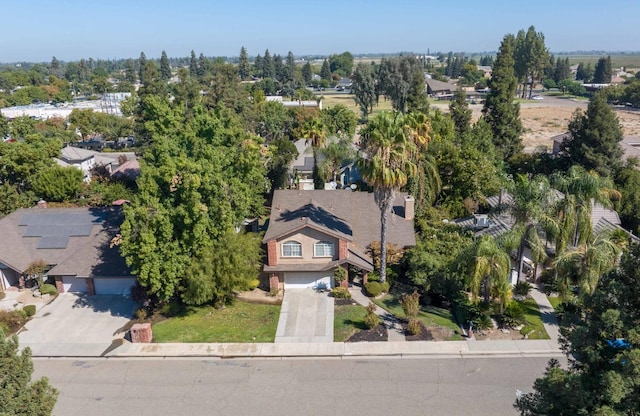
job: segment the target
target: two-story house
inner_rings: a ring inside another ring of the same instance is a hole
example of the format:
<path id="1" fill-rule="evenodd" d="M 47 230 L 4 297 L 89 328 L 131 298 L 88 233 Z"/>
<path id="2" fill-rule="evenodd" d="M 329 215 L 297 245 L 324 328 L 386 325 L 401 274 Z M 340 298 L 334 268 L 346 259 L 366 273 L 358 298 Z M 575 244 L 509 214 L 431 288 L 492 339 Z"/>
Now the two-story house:
<path id="1" fill-rule="evenodd" d="M 336 267 L 346 268 L 350 264 L 365 274 L 374 270 L 373 260 L 367 253 L 368 246 L 375 241 L 380 241 L 380 212 L 372 193 L 343 190 L 275 190 L 269 223 L 263 242 L 267 248 L 267 258 L 263 271 L 268 276 L 270 287 L 279 289 L 325 287 L 333 287 L 333 274 Z M 399 193 L 394 202 L 393 212 L 389 212 L 387 240 L 402 249 L 416 245 L 413 222 L 415 200 L 405 193 Z"/>

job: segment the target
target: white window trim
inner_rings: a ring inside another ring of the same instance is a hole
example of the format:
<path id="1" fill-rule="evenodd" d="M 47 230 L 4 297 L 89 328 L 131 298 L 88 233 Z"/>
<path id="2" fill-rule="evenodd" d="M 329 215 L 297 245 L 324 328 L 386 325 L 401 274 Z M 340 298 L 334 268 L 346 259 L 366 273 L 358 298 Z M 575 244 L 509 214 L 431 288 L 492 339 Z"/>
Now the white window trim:
<path id="1" fill-rule="evenodd" d="M 333 257 L 335 252 L 335 244 L 329 241 L 320 241 L 314 244 L 314 257 L 318 257 L 329 258 Z M 331 251 L 329 255 L 323 254 L 324 255 L 319 255 L 317 251 L 318 246 L 322 244 L 324 246 L 329 246 L 331 247 Z"/>
<path id="2" fill-rule="evenodd" d="M 286 258 L 302 258 L 302 244 L 299 242 L 294 240 L 290 240 L 283 243 L 282 242 L 281 249 L 281 257 Z M 300 249 L 300 254 L 298 255 L 285 255 L 285 251 L 284 249 L 286 244 L 297 244 Z"/>

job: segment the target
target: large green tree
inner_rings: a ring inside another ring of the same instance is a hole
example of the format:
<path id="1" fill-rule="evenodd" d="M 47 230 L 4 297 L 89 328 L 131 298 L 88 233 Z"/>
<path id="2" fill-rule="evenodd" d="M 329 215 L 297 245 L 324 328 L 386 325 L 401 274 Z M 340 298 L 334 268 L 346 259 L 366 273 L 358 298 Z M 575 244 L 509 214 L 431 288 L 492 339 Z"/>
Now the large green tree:
<path id="1" fill-rule="evenodd" d="M 570 164 L 578 164 L 589 170 L 596 170 L 601 176 L 610 176 L 620 165 L 623 152 L 619 144 L 623 138 L 622 130 L 618 119 L 614 112 L 607 104 L 605 92 L 597 92 L 591 99 L 586 112 L 577 109 L 569 123 L 570 138 L 562 143 L 562 149 Z"/>
<path id="2" fill-rule="evenodd" d="M 546 68 L 549 66 L 550 62 L 548 50 L 545 45 L 545 40 L 543 32 L 536 32 L 534 26 L 530 26 L 527 31 L 520 30 L 516 36 L 514 54 L 515 73 L 522 84 L 522 89 L 521 98 L 531 98 L 534 85 L 541 80 Z"/>
<path id="3" fill-rule="evenodd" d="M 245 80 L 249 79 L 251 74 L 251 70 L 247 52 L 244 46 L 242 46 L 240 51 L 238 65 L 238 73 L 241 80 Z"/>
<path id="4" fill-rule="evenodd" d="M 634 245 L 629 253 L 623 255 L 619 269 L 602 277 L 593 294 L 585 297 L 583 305 L 576 315 L 578 322 L 561 329 L 563 341 L 561 345 L 569 361 L 568 368 L 562 368 L 557 360 L 551 360 L 544 374 L 534 382 L 533 392 L 521 395 L 514 404 L 523 416 L 547 415 L 552 416 L 575 415 L 640 415 L 640 376 L 638 370 L 640 366 L 640 284 L 640 247 Z"/>
<path id="5" fill-rule="evenodd" d="M 167 81 L 172 77 L 170 64 L 166 51 L 163 50 L 161 55 L 160 62 L 160 70 L 161 78 L 165 81 Z"/>
<path id="6" fill-rule="evenodd" d="M 377 99 L 376 90 L 376 78 L 371 65 L 367 65 L 363 63 L 359 63 L 354 71 L 352 81 L 352 92 L 354 95 L 354 99 L 360 108 L 363 120 L 370 114 Z"/>
<path id="7" fill-rule="evenodd" d="M 612 76 L 612 66 L 610 54 L 609 56 L 600 58 L 595 66 L 593 78 L 593 83 L 600 84 L 606 84 L 611 82 Z"/>
<path id="8" fill-rule="evenodd" d="M 449 106 L 449 111 L 455 126 L 456 135 L 462 136 L 470 130 L 471 126 L 472 112 L 466 99 L 466 94 L 464 90 L 458 88 L 454 95 L 454 99 Z"/>
<path id="9" fill-rule="evenodd" d="M 186 288 L 198 286 L 191 280 L 204 267 L 200 262 L 213 261 L 205 256 L 246 218 L 254 218 L 261 214 L 265 187 L 265 169 L 260 150 L 260 139 L 247 133 L 235 119 L 232 113 L 220 108 L 216 111 L 207 111 L 201 107 L 194 109 L 194 117 L 184 123 L 180 109 L 171 109 L 167 102 L 155 99 L 153 103 L 156 122 L 146 123 L 154 145 L 145 153 L 138 185 L 139 191 L 129 206 L 125 207 L 125 218 L 122 228 L 122 242 L 120 248 L 138 281 L 147 291 L 162 300 L 178 298 L 188 303 L 221 302 L 227 294 L 227 286 L 213 290 L 210 282 L 201 282 L 208 287 L 206 296 L 190 297 L 194 293 Z M 238 261 L 238 256 L 226 260 Z"/>
<path id="10" fill-rule="evenodd" d="M 514 73 L 514 58 L 515 38 L 509 33 L 503 39 L 492 70 L 492 76 L 488 83 L 490 91 L 486 98 L 482 112 L 483 116 L 493 133 L 494 144 L 499 157 L 506 160 L 518 153 L 524 148 L 521 139 L 523 129 L 519 114 L 519 103 L 513 103 L 517 85 L 517 80 Z"/>
<path id="11" fill-rule="evenodd" d="M 416 166 L 412 160 L 415 153 L 415 144 L 411 139 L 404 120 L 404 116 L 400 113 L 394 113 L 382 112 L 368 123 L 362 135 L 362 154 L 356 161 L 364 180 L 374 189 L 374 198 L 380 209 L 381 217 L 381 253 L 380 278 L 381 282 L 386 282 L 387 244 L 387 220 L 394 199 L 399 189 L 407 183 L 409 177 L 416 173 Z"/>
<path id="12" fill-rule="evenodd" d="M 44 377 L 35 381 L 30 381 L 33 374 L 33 365 L 31 357 L 31 350 L 27 347 L 18 353 L 18 339 L 16 335 L 6 338 L 4 332 L 0 328 L 0 414 L 4 415 L 27 416 L 45 416 L 51 414 L 57 400 L 58 391 L 50 385 L 48 379 Z"/>

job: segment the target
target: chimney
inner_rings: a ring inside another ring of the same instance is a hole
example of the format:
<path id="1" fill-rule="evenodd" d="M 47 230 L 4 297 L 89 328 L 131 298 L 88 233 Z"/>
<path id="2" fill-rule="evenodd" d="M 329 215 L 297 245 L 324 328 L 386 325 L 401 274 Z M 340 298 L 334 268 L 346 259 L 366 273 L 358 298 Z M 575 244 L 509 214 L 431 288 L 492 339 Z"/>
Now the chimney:
<path id="1" fill-rule="evenodd" d="M 413 220 L 414 218 L 415 204 L 415 200 L 412 196 L 408 195 L 404 197 L 404 215 L 405 219 L 409 220 Z"/>
<path id="2" fill-rule="evenodd" d="M 45 200 L 41 199 L 40 199 L 37 204 L 37 207 L 40 208 L 47 208 L 47 202 Z"/>

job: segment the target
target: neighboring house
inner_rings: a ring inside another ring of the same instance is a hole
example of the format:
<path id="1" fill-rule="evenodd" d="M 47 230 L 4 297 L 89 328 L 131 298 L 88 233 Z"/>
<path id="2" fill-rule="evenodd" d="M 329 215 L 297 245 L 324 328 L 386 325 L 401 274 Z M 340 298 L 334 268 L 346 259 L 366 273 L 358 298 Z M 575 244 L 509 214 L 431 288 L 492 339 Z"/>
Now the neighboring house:
<path id="1" fill-rule="evenodd" d="M 56 158 L 55 160 L 57 164 L 64 167 L 71 166 L 76 167 L 82 171 L 84 175 L 84 182 L 90 182 L 91 178 L 91 169 L 96 165 L 95 156 L 96 153 L 92 151 L 76 147 L 66 146 L 62 149 L 60 158 Z"/>
<path id="2" fill-rule="evenodd" d="M 298 152 L 298 157 L 290 163 L 289 172 L 291 176 L 294 180 L 296 175 L 300 177 L 297 179 L 311 178 L 313 173 L 314 161 L 311 144 L 307 139 L 297 139 L 294 144 Z"/>
<path id="3" fill-rule="evenodd" d="M 111 176 L 115 178 L 125 178 L 133 180 L 137 179 L 140 174 L 140 165 L 137 159 L 131 159 L 133 160 L 128 160 L 121 164 L 116 168 L 111 170 Z"/>
<path id="4" fill-rule="evenodd" d="M 27 269 L 35 262 L 44 261 L 50 269 L 46 272 L 47 279 L 54 282 L 59 292 L 69 292 L 93 294 L 128 294 L 135 281 L 117 247 L 110 244 L 112 239 L 118 234 L 123 215 L 120 207 L 96 208 L 46 208 L 46 203 L 42 200 L 37 207 L 18 210 L 0 219 L 0 284 L 4 290 L 12 286 L 24 287 Z"/>
<path id="5" fill-rule="evenodd" d="M 561 148 L 564 142 L 571 139 L 571 134 L 567 132 L 551 137 L 552 143 L 552 154 L 554 155 L 558 155 L 562 152 Z"/>
<path id="6" fill-rule="evenodd" d="M 275 190 L 273 198 L 270 220 L 263 241 L 267 248 L 267 258 L 263 271 L 269 280 L 270 288 L 287 289 L 298 288 L 333 287 L 333 273 L 336 268 L 350 265 L 361 271 L 366 282 L 367 273 L 374 270 L 373 260 L 367 253 L 369 244 L 380 239 L 380 212 L 372 193 L 343 190 Z M 387 241 L 402 249 L 416 245 L 413 221 L 415 200 L 405 193 L 399 193 L 394 201 L 393 212 L 389 214 Z M 348 278 L 343 284 L 348 285 Z"/>
<path id="7" fill-rule="evenodd" d="M 347 90 L 351 90 L 353 82 L 352 79 L 348 78 L 342 78 L 336 85 L 336 89 L 340 91 Z"/>
<path id="8" fill-rule="evenodd" d="M 444 82 L 429 78 L 428 77 L 425 81 L 427 85 L 427 92 L 430 97 L 435 98 L 439 100 L 449 100 L 453 99 L 455 91 L 457 90 L 457 86 Z"/>
<path id="9" fill-rule="evenodd" d="M 486 66 L 478 65 L 477 68 L 478 70 L 483 71 L 483 77 L 486 78 L 491 78 L 492 72 L 492 67 L 490 66 Z"/>

